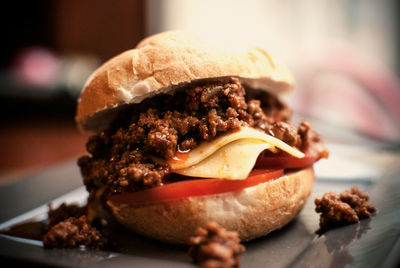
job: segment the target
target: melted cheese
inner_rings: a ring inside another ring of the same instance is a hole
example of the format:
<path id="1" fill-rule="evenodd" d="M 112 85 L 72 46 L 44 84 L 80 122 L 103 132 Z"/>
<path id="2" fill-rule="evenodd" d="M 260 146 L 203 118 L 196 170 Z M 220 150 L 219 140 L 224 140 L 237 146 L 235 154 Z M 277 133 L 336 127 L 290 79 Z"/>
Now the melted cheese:
<path id="1" fill-rule="evenodd" d="M 184 159 L 174 158 L 168 162 L 168 163 L 173 171 L 189 167 L 194 165 L 200 162 L 209 156 L 213 154 L 218 150 L 224 146 L 234 141 L 242 139 L 251 140 L 256 140 L 261 141 L 269 145 L 269 150 L 276 153 L 276 148 L 280 149 L 295 157 L 300 158 L 304 157 L 303 153 L 280 140 L 272 136 L 258 130 L 248 127 L 242 127 L 239 131 L 219 137 L 211 142 L 205 142 L 200 145 L 196 148 L 185 154 L 183 158 Z"/>
<path id="2" fill-rule="evenodd" d="M 260 153 L 266 149 L 270 148 L 269 144 L 257 139 L 241 139 L 232 142 L 224 146 L 202 161 L 192 166 L 174 171 L 176 173 L 187 176 L 213 178 L 222 178 L 234 180 L 238 180 L 247 178 L 255 163 Z"/>

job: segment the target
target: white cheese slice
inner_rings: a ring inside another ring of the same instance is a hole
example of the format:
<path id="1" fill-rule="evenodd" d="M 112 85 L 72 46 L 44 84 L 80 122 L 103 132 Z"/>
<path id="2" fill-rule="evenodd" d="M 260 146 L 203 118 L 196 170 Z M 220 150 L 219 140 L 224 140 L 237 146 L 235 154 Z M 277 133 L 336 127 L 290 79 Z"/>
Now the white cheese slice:
<path id="1" fill-rule="evenodd" d="M 185 168 L 176 170 L 173 172 L 187 176 L 196 177 L 216 178 L 236 180 L 246 179 L 251 171 L 260 153 L 266 149 L 270 148 L 271 146 L 263 141 L 258 139 L 239 139 L 228 144 L 219 149 L 210 156 L 192 166 Z"/>
<path id="2" fill-rule="evenodd" d="M 260 141 L 268 145 L 268 150 L 275 152 L 277 147 L 282 150 L 295 157 L 300 158 L 304 157 L 303 153 L 295 148 L 276 138 L 261 131 L 248 127 L 242 127 L 239 131 L 219 137 L 211 142 L 205 142 L 200 145 L 194 149 L 187 153 L 181 154 L 182 158 L 178 157 L 174 157 L 173 159 L 168 162 L 173 172 L 179 173 L 176 171 L 178 170 L 190 167 L 199 163 L 226 145 L 232 142 L 243 139 L 247 141 L 253 140 Z M 244 150 L 248 150 L 251 154 L 252 152 L 251 148 L 242 143 Z M 256 154 L 258 156 L 260 152 Z"/>

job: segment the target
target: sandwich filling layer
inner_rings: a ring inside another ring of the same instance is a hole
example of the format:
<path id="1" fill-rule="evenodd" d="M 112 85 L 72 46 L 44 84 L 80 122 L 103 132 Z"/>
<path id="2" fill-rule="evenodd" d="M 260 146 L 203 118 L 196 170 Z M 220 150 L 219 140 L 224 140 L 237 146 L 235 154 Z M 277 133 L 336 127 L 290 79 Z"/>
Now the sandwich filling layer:
<path id="1" fill-rule="evenodd" d="M 244 88 L 237 79 L 233 78 L 228 82 L 209 82 L 202 84 L 191 84 L 177 91 L 172 95 L 160 95 L 136 105 L 129 106 L 121 112 L 110 128 L 89 138 L 87 145 L 87 150 L 90 155 L 81 157 L 78 162 L 87 188 L 90 194 L 94 194 L 97 189 L 105 187 L 113 193 L 128 191 L 136 191 L 191 177 L 204 177 L 205 168 L 192 168 L 192 171 L 178 172 L 184 169 L 174 167 L 173 160 L 177 155 L 188 157 L 199 148 L 205 144 L 211 144 L 223 136 L 228 137 L 246 129 L 255 130 L 276 140 L 280 140 L 287 147 L 279 147 L 267 142 L 254 142 L 258 139 L 238 139 L 227 144 L 237 143 L 235 150 L 246 147 L 246 140 L 249 147 L 254 147 L 257 155 L 266 149 L 276 152 L 298 152 L 300 158 L 302 153 L 311 154 L 320 157 L 327 157 L 327 152 L 318 135 L 310 129 L 310 125 L 304 121 L 297 127 L 289 123 L 291 112 L 289 108 L 274 96 L 262 91 Z M 212 157 L 219 151 L 215 149 L 213 154 L 201 158 L 200 164 Z M 235 175 L 237 179 L 242 179 L 245 175 L 241 174 Z M 229 172 L 221 175 L 226 177 L 233 176 Z"/>

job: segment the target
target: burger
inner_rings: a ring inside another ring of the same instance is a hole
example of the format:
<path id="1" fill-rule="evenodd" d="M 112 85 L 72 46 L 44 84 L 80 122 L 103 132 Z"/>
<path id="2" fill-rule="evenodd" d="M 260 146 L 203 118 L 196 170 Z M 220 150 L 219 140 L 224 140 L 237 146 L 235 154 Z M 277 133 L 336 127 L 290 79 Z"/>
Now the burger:
<path id="1" fill-rule="evenodd" d="M 182 31 L 170 31 L 150 36 L 139 43 L 136 47 L 111 59 L 96 70 L 86 82 L 78 102 L 76 121 L 81 131 L 93 133 L 87 143 L 87 155 L 80 158 L 78 162 L 88 194 L 89 220 L 101 217 L 109 211 L 118 222 L 136 233 L 161 241 L 177 244 L 187 244 L 195 229 L 212 221 L 227 229 L 237 231 L 241 240 L 247 241 L 264 235 L 287 224 L 299 213 L 311 192 L 314 181 L 313 163 L 329 155 L 319 136 L 306 121 L 297 126 L 290 124 L 291 110 L 278 98 L 293 88 L 294 80 L 288 69 L 259 47 L 238 52 L 212 45 L 194 33 Z"/>

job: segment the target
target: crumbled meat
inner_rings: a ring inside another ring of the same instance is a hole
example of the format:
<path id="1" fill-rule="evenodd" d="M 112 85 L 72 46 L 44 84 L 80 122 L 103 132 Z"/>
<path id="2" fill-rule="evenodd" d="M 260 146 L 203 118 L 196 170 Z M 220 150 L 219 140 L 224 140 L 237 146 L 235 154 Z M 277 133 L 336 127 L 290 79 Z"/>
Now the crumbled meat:
<path id="1" fill-rule="evenodd" d="M 90 193 L 106 185 L 111 192 L 133 191 L 161 185 L 171 180 L 171 173 L 168 165 L 155 162 L 154 158 L 169 159 L 178 151 L 189 151 L 205 140 L 210 140 L 229 131 L 234 131 L 245 125 L 263 130 L 273 134 L 293 146 L 313 148 L 313 142 L 317 142 L 318 136 L 302 126 L 298 128 L 287 123 L 291 113 L 290 109 L 272 95 L 262 91 L 248 90 L 248 95 L 238 79 L 232 78 L 227 83 L 217 82 L 200 85 L 192 85 L 177 91 L 174 95 L 160 95 L 129 107 L 120 114 L 109 129 L 90 138 L 87 144 L 87 150 L 92 156 L 82 156 L 78 162 L 84 179 L 84 183 Z M 327 151 L 322 146 L 319 151 Z"/>
<path id="2" fill-rule="evenodd" d="M 189 254 L 192 258 L 194 263 L 202 267 L 236 267 L 240 265 L 240 260 L 239 255 L 245 251 L 245 247 L 241 244 L 237 232 L 228 231 L 217 224 L 217 223 L 213 222 L 208 224 L 205 229 L 200 227 L 195 231 L 195 236 L 190 238 L 190 242 L 191 246 L 189 250 Z"/>
<path id="3" fill-rule="evenodd" d="M 343 192 L 339 194 L 332 192 L 325 193 L 322 198 L 315 198 L 316 212 L 321 213 L 320 218 L 320 233 L 335 227 L 347 224 L 357 223 L 361 219 L 369 218 L 377 209 L 367 201 L 370 199 L 368 193 L 361 192 L 358 187 L 354 187 L 349 190 Z"/>
<path id="4" fill-rule="evenodd" d="M 74 217 L 78 218 L 79 217 L 86 214 L 87 212 L 87 206 L 82 207 L 75 204 L 71 204 L 67 205 L 66 203 L 62 203 L 58 208 L 54 209 L 51 203 L 47 206 L 49 207 L 48 214 L 48 226 L 51 227 L 58 223 L 59 222 L 66 220 L 67 218 Z"/>
<path id="5" fill-rule="evenodd" d="M 148 134 L 147 139 L 145 139 L 144 144 L 145 148 L 149 148 L 149 151 L 153 152 L 157 155 L 165 156 L 165 158 L 171 158 L 175 153 L 178 140 L 177 130 L 171 127 L 167 122 L 161 120 L 157 120 L 155 126 L 150 130 Z"/>
<path id="6" fill-rule="evenodd" d="M 298 133 L 298 129 L 294 126 L 287 123 L 281 121 L 276 123 L 271 126 L 270 133 L 271 133 L 277 138 L 284 141 L 290 145 L 293 146 L 298 147 L 302 144 L 302 140 L 300 135 Z"/>
<path id="7" fill-rule="evenodd" d="M 268 124 L 273 124 L 271 123 L 282 121 L 286 122 L 290 120 L 292 114 L 292 110 L 286 105 L 279 101 L 279 99 L 272 95 L 259 90 L 252 90 L 248 89 L 246 93 L 246 98 L 248 101 L 249 109 L 249 113 L 254 115 L 256 118 L 260 118 L 258 123 L 256 121 L 256 126 L 263 130 L 267 130 Z M 265 117 L 261 114 L 261 116 L 257 116 L 256 113 L 261 113 L 257 106 L 261 107 L 263 113 Z M 265 128 L 260 126 L 265 124 Z"/>
<path id="8" fill-rule="evenodd" d="M 133 182 L 141 181 L 145 185 L 150 185 L 154 184 L 154 186 L 161 184 L 163 176 L 165 173 L 169 172 L 169 168 L 160 166 L 156 168 L 155 164 L 143 164 L 137 163 L 139 164 L 134 164 L 120 170 L 120 176 L 116 182 L 123 187 L 128 186 L 130 181 Z"/>
<path id="9" fill-rule="evenodd" d="M 181 144 L 180 145 L 179 144 L 178 151 L 182 152 L 186 152 L 190 150 L 190 149 L 195 147 L 197 144 L 196 140 L 193 138 L 188 138 L 184 140 L 183 140 Z"/>
<path id="10" fill-rule="evenodd" d="M 301 122 L 298 128 L 298 134 L 300 135 L 302 143 L 301 144 L 300 149 L 304 152 L 310 155 L 316 155 L 321 157 L 322 158 L 328 158 L 329 154 L 328 150 L 325 147 L 320 137 L 316 132 L 311 130 L 311 125 L 307 122 L 302 121 L 304 122 Z"/>
<path id="11" fill-rule="evenodd" d="M 102 235 L 97 229 L 89 225 L 86 220 L 86 216 L 82 216 L 78 218 L 72 217 L 58 223 L 51 228 L 49 232 L 47 232 L 43 238 L 43 243 L 46 248 L 67 248 L 83 246 L 90 248 L 100 249 L 104 247 L 106 243 L 106 239 Z"/>

